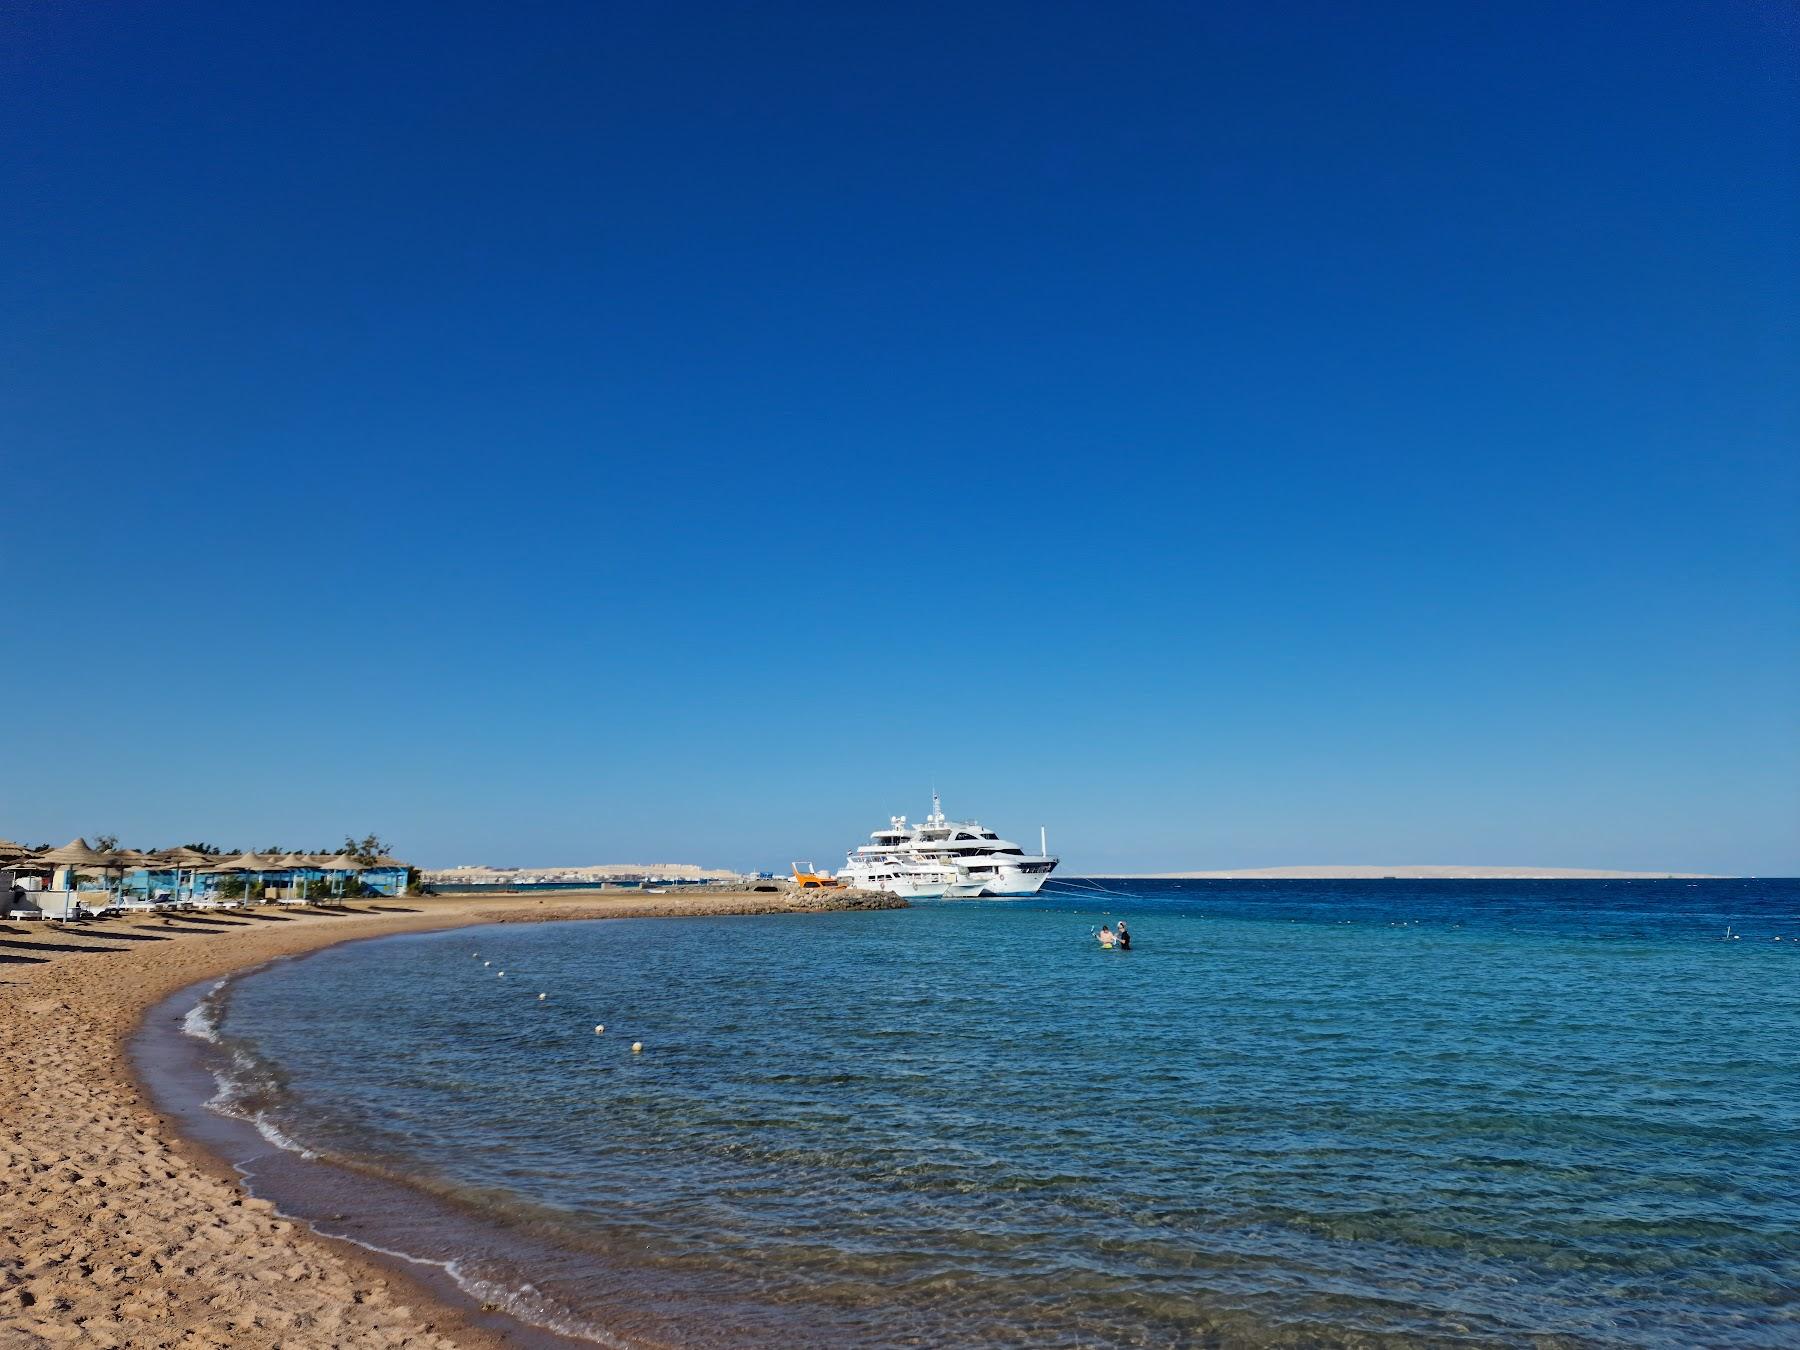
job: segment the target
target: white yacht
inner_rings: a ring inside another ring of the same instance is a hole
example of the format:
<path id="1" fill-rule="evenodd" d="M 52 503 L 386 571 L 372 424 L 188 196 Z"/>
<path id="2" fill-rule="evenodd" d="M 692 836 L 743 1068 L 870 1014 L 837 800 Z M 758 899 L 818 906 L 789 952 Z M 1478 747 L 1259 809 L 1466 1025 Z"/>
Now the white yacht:
<path id="1" fill-rule="evenodd" d="M 904 815 L 891 818 L 889 827 L 872 832 L 871 841 L 848 853 L 839 878 L 856 886 L 889 891 L 912 898 L 992 896 L 1018 897 L 1036 894 L 1060 860 L 1042 851 L 1034 856 L 975 821 L 952 822 L 947 819 L 934 792 L 931 813 L 923 823 L 909 825 Z"/>

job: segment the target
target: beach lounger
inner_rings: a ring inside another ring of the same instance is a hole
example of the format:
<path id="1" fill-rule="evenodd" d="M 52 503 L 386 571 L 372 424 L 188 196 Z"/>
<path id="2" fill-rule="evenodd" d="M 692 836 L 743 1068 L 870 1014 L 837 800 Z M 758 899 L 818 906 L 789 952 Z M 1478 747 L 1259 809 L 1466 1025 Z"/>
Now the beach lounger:
<path id="1" fill-rule="evenodd" d="M 12 909 L 7 912 L 7 919 L 12 920 L 26 920 L 39 919 L 44 918 L 42 910 L 32 909 Z"/>

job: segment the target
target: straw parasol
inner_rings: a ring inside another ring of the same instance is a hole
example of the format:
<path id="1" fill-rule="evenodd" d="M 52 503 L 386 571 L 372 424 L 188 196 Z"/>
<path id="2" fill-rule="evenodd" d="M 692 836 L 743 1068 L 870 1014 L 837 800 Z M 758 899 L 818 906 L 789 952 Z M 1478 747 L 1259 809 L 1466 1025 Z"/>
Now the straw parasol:
<path id="1" fill-rule="evenodd" d="M 296 852 L 291 852 L 273 859 L 276 870 L 288 870 L 291 874 L 292 887 L 299 893 L 300 898 L 304 898 L 305 880 L 301 873 L 311 870 L 315 870 L 315 866 L 307 855 Z"/>
<path id="2" fill-rule="evenodd" d="M 366 865 L 352 855 L 346 854 L 339 854 L 328 858 L 319 865 L 322 870 L 340 874 L 337 880 L 337 893 L 341 894 L 344 881 L 352 874 L 364 870 Z"/>
<path id="3" fill-rule="evenodd" d="M 39 860 L 60 867 L 85 866 L 103 868 L 109 865 L 109 855 L 99 852 L 88 845 L 85 839 L 78 837 L 66 845 L 39 855 Z"/>
<path id="4" fill-rule="evenodd" d="M 187 885 L 191 895 L 201 869 L 208 867 L 216 861 L 214 856 L 186 846 L 179 846 L 160 851 L 156 856 L 162 868 L 175 872 L 175 896 L 179 899 L 182 889 L 184 872 L 192 874 Z"/>
<path id="5" fill-rule="evenodd" d="M 118 871 L 117 884 L 111 888 L 115 903 L 123 897 L 125 872 L 140 870 L 148 871 L 166 867 L 160 860 L 138 850 L 120 849 L 107 853 L 108 867 Z M 146 879 L 146 894 L 148 891 L 148 883 Z"/>
<path id="6" fill-rule="evenodd" d="M 251 852 L 245 852 L 201 870 L 209 874 L 218 875 L 230 873 L 255 873 L 260 881 L 262 874 L 279 866 L 274 860 Z"/>
<path id="7" fill-rule="evenodd" d="M 86 868 L 103 871 L 114 869 L 118 865 L 112 861 L 113 855 L 99 852 L 88 845 L 84 838 L 77 837 L 68 844 L 40 855 L 36 861 L 61 871 L 68 868 L 72 884 L 75 869 Z M 73 884 L 66 887 L 52 887 L 64 891 L 64 908 L 62 917 L 65 922 L 69 916 Z"/>

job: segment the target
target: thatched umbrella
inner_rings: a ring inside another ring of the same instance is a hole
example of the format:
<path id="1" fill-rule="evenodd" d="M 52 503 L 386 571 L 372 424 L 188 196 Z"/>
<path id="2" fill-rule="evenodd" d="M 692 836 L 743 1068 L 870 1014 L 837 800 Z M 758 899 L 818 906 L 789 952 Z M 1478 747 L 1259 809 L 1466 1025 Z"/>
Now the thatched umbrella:
<path id="1" fill-rule="evenodd" d="M 176 873 L 175 894 L 178 901 L 181 894 L 184 872 L 190 873 L 188 884 L 190 897 L 196 884 L 200 869 L 209 867 L 218 860 L 214 856 L 186 846 L 181 846 L 162 850 L 159 855 Z"/>
<path id="2" fill-rule="evenodd" d="M 367 865 L 349 853 L 331 856 L 321 866 L 322 870 L 339 874 L 337 882 L 337 894 L 341 895 L 344 881 L 350 876 L 365 869 Z"/>
<path id="3" fill-rule="evenodd" d="M 274 858 L 275 868 L 288 870 L 291 874 L 291 883 L 299 893 L 298 898 L 304 899 L 305 878 L 300 874 L 314 866 L 308 856 L 294 852 Z"/>
<path id="4" fill-rule="evenodd" d="M 58 874 L 68 872 L 69 886 L 58 886 L 53 883 L 52 889 L 64 892 L 63 921 L 67 921 L 74 887 L 74 868 L 85 867 L 104 872 L 114 867 L 110 854 L 102 853 L 90 847 L 84 839 L 78 837 L 65 846 L 39 855 L 37 861 L 53 867 Z"/>
<path id="5" fill-rule="evenodd" d="M 261 877 L 275 865 L 272 859 L 250 852 L 246 852 L 224 860 L 203 870 L 211 874 L 240 873 L 253 873 L 257 875 L 260 887 Z"/>
<path id="6" fill-rule="evenodd" d="M 140 870 L 148 871 L 159 870 L 168 870 L 168 865 L 155 856 L 135 850 L 122 849 L 113 851 L 106 855 L 109 869 L 116 869 L 118 873 L 118 883 L 114 890 L 115 900 L 122 898 L 125 873 Z M 146 874 L 146 895 L 149 889 L 148 878 Z"/>
<path id="7" fill-rule="evenodd" d="M 10 841 L 0 840 L 0 869 L 9 869 L 18 870 L 24 866 L 31 855 L 28 849 Z"/>

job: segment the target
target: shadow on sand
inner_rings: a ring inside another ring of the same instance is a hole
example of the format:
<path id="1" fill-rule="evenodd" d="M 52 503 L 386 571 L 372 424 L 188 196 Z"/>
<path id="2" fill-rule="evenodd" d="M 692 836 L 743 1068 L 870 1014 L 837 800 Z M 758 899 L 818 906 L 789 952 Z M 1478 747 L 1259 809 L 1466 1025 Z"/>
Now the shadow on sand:
<path id="1" fill-rule="evenodd" d="M 23 941 L 0 939 L 0 948 L 37 952 L 90 953 L 123 951 L 127 948 L 107 946 L 79 945 L 63 942 L 33 941 L 29 940 Z"/>

